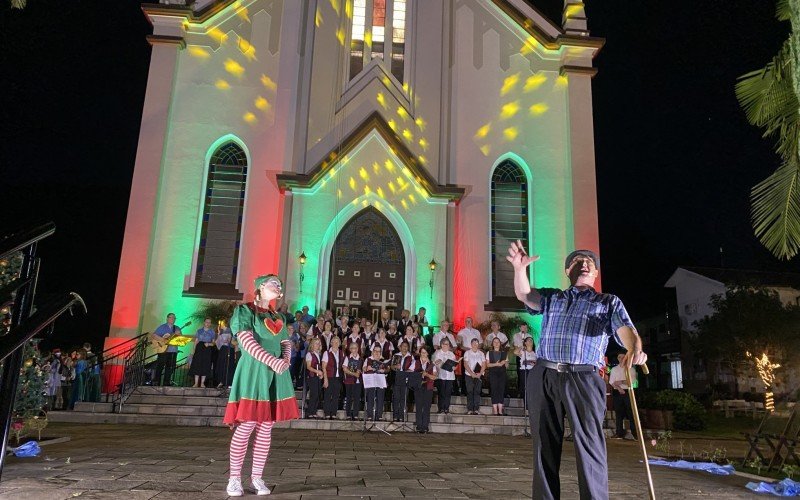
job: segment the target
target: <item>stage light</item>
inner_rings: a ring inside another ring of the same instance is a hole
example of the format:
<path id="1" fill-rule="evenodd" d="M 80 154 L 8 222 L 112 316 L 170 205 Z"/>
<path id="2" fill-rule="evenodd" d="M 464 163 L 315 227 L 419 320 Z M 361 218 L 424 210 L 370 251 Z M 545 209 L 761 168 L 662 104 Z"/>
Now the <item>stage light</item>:
<path id="1" fill-rule="evenodd" d="M 500 95 L 503 96 L 510 92 L 515 87 L 519 80 L 519 75 L 518 73 L 505 78 L 503 84 L 501 88 Z"/>
<path id="2" fill-rule="evenodd" d="M 503 130 L 503 134 L 504 138 L 508 141 L 513 141 L 518 135 L 518 129 L 515 127 L 510 127 Z"/>
<path id="3" fill-rule="evenodd" d="M 485 138 L 488 134 L 489 133 L 491 128 L 491 124 L 489 123 L 484 125 L 479 128 L 475 135 L 475 138 L 478 139 Z"/>
<path id="4" fill-rule="evenodd" d="M 227 72 L 239 78 L 241 78 L 245 71 L 245 68 L 235 60 L 228 58 L 224 63 L 224 67 Z"/>
<path id="5" fill-rule="evenodd" d="M 543 114 L 548 111 L 549 107 L 546 103 L 537 103 L 530 106 L 529 111 L 531 116 L 539 116 Z"/>
<path id="6" fill-rule="evenodd" d="M 531 76 L 527 78 L 525 84 L 523 88 L 523 92 L 530 92 L 538 89 L 541 85 L 547 81 L 547 77 L 540 73 Z"/>
<path id="7" fill-rule="evenodd" d="M 514 101 L 503 105 L 501 108 L 500 119 L 505 120 L 513 117 L 518 112 L 520 107 L 518 101 Z"/>
<path id="8" fill-rule="evenodd" d="M 268 103 L 267 99 L 261 96 L 259 96 L 255 99 L 254 103 L 255 107 L 263 111 L 267 111 L 269 107 L 269 103 Z"/>
<path id="9" fill-rule="evenodd" d="M 201 59 L 207 59 L 210 57 L 210 53 L 203 47 L 195 46 L 190 46 L 188 49 L 189 54 L 194 57 Z"/>
<path id="10" fill-rule="evenodd" d="M 277 87 L 277 85 L 271 78 L 264 74 L 263 73 L 260 79 L 260 80 L 263 86 L 269 90 L 274 91 L 276 91 Z"/>

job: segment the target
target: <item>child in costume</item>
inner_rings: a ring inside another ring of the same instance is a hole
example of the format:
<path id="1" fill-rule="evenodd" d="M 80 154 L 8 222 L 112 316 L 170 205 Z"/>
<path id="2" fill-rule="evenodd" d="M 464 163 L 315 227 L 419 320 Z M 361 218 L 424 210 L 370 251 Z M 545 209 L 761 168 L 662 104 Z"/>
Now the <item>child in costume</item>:
<path id="1" fill-rule="evenodd" d="M 282 281 L 275 275 L 271 274 L 255 278 L 256 295 L 255 302 L 239 305 L 231 318 L 231 329 L 236 335 L 242 353 L 235 372 L 223 421 L 234 430 L 230 446 L 230 477 L 226 492 L 231 496 L 242 496 L 241 470 L 251 434 L 256 429 L 251 479 L 257 495 L 267 495 L 271 492 L 261 477 L 270 449 L 272 428 L 275 422 L 298 418 L 298 410 L 290 373 L 291 344 L 283 318 L 269 303 L 282 296 Z"/>

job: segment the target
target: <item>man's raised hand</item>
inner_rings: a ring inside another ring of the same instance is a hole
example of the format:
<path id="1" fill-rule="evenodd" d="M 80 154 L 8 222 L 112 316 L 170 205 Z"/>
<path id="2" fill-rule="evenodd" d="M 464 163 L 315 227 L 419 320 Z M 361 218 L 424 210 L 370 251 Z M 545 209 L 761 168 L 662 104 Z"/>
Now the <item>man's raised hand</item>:
<path id="1" fill-rule="evenodd" d="M 508 251 L 509 255 L 505 259 L 512 264 L 515 269 L 525 268 L 533 262 L 538 260 L 540 256 L 528 256 L 523 247 L 521 240 L 517 240 L 516 242 L 512 242 Z"/>

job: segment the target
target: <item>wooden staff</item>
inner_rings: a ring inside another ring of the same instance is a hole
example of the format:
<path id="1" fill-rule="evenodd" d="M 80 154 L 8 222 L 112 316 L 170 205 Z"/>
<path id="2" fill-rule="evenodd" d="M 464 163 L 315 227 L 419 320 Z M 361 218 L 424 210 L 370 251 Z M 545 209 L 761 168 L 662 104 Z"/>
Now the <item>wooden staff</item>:
<path id="1" fill-rule="evenodd" d="M 644 436 L 642 430 L 637 406 L 631 378 L 630 371 L 626 369 L 625 372 L 632 412 L 633 413 L 632 417 L 636 430 L 642 453 L 647 476 L 648 484 L 649 500 L 656 500 L 652 477 L 649 465 Z M 649 370 L 646 365 L 640 365 L 645 376 L 649 374 Z"/>

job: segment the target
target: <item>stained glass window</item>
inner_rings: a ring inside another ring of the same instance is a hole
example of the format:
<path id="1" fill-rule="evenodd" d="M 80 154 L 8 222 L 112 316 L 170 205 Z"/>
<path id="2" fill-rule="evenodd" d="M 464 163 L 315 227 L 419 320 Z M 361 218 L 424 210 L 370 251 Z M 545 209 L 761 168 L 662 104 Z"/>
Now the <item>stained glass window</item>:
<path id="1" fill-rule="evenodd" d="M 196 283 L 231 284 L 235 285 L 240 245 L 247 170 L 247 160 L 244 150 L 235 142 L 229 142 L 220 146 L 212 155 L 209 165 L 203 211 L 203 216 L 196 274 Z"/>
<path id="2" fill-rule="evenodd" d="M 494 171 L 491 181 L 491 205 L 490 210 L 491 232 L 492 295 L 492 297 L 514 297 L 514 275 L 512 266 L 505 258 L 508 253 L 508 249 L 512 241 L 521 240 L 525 248 L 529 249 L 529 237 L 528 188 L 526 176 L 520 167 L 511 161 L 503 161 Z"/>
<path id="3" fill-rule="evenodd" d="M 404 80 L 405 40 L 407 0 L 353 0 L 353 18 L 351 30 L 349 75 L 350 79 L 355 78 L 371 60 L 378 59 L 389 62 L 386 68 L 402 84 Z"/>

